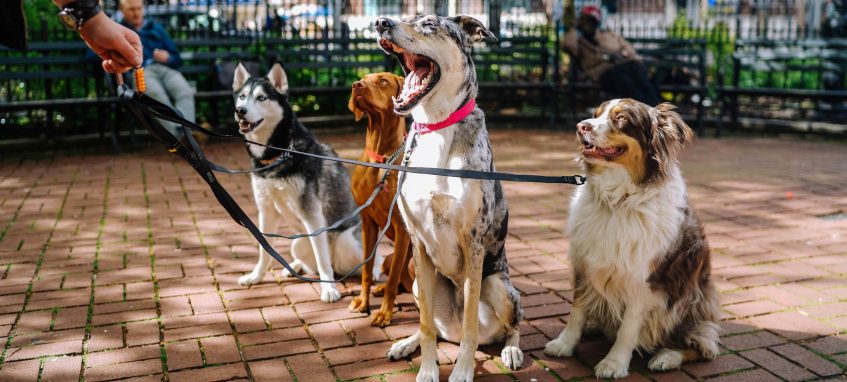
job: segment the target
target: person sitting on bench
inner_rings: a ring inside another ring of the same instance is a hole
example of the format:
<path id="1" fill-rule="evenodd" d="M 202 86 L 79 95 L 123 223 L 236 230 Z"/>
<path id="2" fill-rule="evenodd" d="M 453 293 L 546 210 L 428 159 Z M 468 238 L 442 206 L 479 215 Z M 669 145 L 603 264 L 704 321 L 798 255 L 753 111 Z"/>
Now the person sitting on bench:
<path id="1" fill-rule="evenodd" d="M 180 56 L 172 39 L 162 25 L 144 18 L 144 8 L 142 0 L 120 0 L 119 7 L 124 16 L 122 24 L 137 32 L 141 39 L 144 57 L 143 63 L 147 92 L 149 96 L 163 103 L 178 109 L 188 121 L 195 122 L 195 90 L 177 69 L 181 63 Z M 160 120 L 163 126 L 178 134 L 176 124 Z"/>
<path id="2" fill-rule="evenodd" d="M 600 29 L 602 18 L 600 9 L 595 6 L 583 6 L 575 28 L 567 33 L 562 43 L 564 50 L 578 63 L 581 70 L 594 81 L 598 82 L 602 89 L 613 98 L 632 98 L 652 106 L 657 105 L 661 101 L 653 85 L 649 82 L 646 70 L 634 48 L 621 36 L 611 31 Z"/>

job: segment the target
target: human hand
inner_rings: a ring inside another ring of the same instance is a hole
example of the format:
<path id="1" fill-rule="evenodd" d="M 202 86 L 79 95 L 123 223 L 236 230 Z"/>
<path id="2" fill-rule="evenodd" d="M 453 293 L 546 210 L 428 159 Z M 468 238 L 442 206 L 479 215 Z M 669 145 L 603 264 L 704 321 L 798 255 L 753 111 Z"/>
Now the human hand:
<path id="1" fill-rule="evenodd" d="M 170 59 L 169 53 L 168 51 L 161 49 L 155 49 L 153 52 L 153 57 L 154 61 L 165 64 L 169 62 L 169 57 Z"/>
<path id="2" fill-rule="evenodd" d="M 112 73 L 122 73 L 142 65 L 143 53 L 140 39 L 136 33 L 114 21 L 101 12 L 92 18 L 84 22 L 79 32 L 81 37 L 86 43 L 103 61 L 102 65 L 105 71 Z"/>

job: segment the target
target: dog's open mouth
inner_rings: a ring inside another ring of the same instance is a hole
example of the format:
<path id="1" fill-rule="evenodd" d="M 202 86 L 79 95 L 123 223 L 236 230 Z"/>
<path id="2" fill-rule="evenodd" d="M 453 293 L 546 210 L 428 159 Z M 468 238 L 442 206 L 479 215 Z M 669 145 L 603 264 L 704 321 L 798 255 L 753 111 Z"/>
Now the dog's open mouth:
<path id="1" fill-rule="evenodd" d="M 393 99 L 395 111 L 404 112 L 411 109 L 435 87 L 440 78 L 440 70 L 435 61 L 426 56 L 414 53 L 400 47 L 387 39 L 380 39 L 379 43 L 382 48 L 387 52 L 395 54 L 399 59 L 405 75 L 405 81 L 401 94 Z"/>
<path id="2" fill-rule="evenodd" d="M 249 133 L 250 132 L 260 125 L 263 121 L 263 119 L 261 119 L 253 123 L 243 119 L 242 119 L 238 121 L 239 131 L 243 134 Z"/>
<path id="3" fill-rule="evenodd" d="M 584 157 L 609 160 L 613 160 L 619 157 L 626 152 L 627 148 L 628 147 L 624 146 L 598 147 L 584 139 L 582 141 L 583 148 L 581 153 Z"/>

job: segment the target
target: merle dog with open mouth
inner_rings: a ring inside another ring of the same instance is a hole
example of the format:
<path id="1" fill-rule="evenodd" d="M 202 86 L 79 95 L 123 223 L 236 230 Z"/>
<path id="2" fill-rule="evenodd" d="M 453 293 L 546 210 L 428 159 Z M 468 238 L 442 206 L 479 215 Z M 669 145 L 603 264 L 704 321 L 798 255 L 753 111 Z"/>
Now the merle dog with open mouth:
<path id="1" fill-rule="evenodd" d="M 475 364 L 474 355 L 478 345 L 506 340 L 501 355 L 504 364 L 512 370 L 523 364 L 523 354 L 519 348 L 518 324 L 522 317 L 519 293 L 510 282 L 505 250 L 508 216 L 507 203 L 499 181 L 451 178 L 409 173 L 401 189 L 400 210 L 412 238 L 416 277 L 414 291 L 420 310 L 420 330 L 412 336 L 394 343 L 388 354 L 391 359 L 404 358 L 421 346 L 422 358 L 417 381 L 437 381 L 439 377 L 436 350 L 436 336 L 461 345 L 450 381 L 469 381 L 473 379 Z M 467 16 L 449 17 L 419 16 L 401 22 L 383 18 L 377 19 L 378 42 L 386 52 L 397 56 L 406 74 L 402 93 L 393 100 L 395 112 L 414 117 L 413 139 L 407 140 L 407 145 L 417 143 L 409 157 L 407 165 L 440 168 L 494 171 L 493 156 L 482 111 L 475 104 L 478 88 L 471 50 L 473 42 L 495 38 L 478 20 Z"/>

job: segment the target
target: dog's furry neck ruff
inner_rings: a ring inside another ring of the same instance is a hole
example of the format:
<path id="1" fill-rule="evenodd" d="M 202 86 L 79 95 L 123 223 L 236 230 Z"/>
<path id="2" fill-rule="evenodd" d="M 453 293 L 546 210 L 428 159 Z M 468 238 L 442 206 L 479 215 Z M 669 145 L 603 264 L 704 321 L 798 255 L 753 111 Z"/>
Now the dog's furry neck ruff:
<path id="1" fill-rule="evenodd" d="M 429 133 L 448 127 L 465 119 L 476 107 L 476 102 L 473 97 L 462 106 L 451 114 L 443 121 L 435 123 L 420 123 L 416 121 L 412 125 L 415 131 L 420 135 Z"/>
<path id="2" fill-rule="evenodd" d="M 256 142 L 263 144 L 276 147 L 280 147 L 293 148 L 296 125 L 298 122 L 293 114 L 291 108 L 286 105 L 282 105 L 284 111 L 283 115 L 283 119 L 279 122 L 274 130 L 264 142 L 258 141 Z M 248 152 L 255 162 L 263 166 L 274 163 L 285 151 L 266 147 L 261 156 L 257 156 L 253 151 L 248 148 L 252 145 L 247 142 Z"/>

